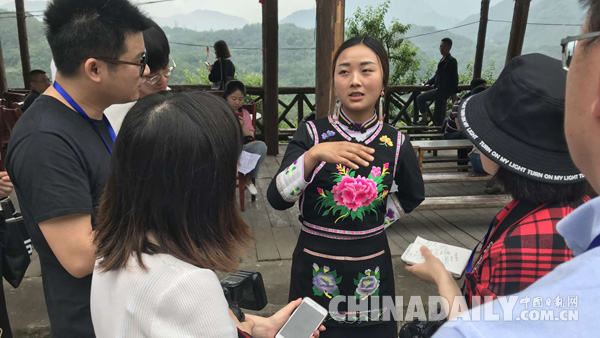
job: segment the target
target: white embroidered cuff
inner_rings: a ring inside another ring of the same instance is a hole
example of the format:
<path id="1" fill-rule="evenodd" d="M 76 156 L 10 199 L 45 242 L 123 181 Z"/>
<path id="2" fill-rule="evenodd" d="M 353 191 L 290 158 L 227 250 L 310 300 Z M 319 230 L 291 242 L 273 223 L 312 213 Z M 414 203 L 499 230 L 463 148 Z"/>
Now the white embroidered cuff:
<path id="1" fill-rule="evenodd" d="M 283 199 L 288 202 L 294 202 L 298 200 L 306 187 L 312 182 L 312 176 L 310 182 L 306 182 L 304 178 L 304 154 L 295 161 L 278 175 L 276 179 L 277 187 L 278 190 Z"/>
<path id="2" fill-rule="evenodd" d="M 405 213 L 395 193 L 390 193 L 387 200 L 386 213 L 385 217 L 384 222 L 386 228 L 405 215 Z"/>

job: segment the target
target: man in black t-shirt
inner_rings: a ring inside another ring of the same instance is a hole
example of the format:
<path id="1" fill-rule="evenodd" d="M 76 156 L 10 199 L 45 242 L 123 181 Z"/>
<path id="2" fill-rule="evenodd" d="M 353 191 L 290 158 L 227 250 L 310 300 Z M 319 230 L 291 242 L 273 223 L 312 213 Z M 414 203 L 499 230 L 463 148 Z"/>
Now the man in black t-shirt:
<path id="1" fill-rule="evenodd" d="M 96 257 L 93 242 L 93 222 L 97 205 L 108 175 L 114 136 L 103 115 L 104 109 L 113 104 L 137 100 L 143 75 L 147 75 L 144 41 L 141 32 L 149 27 L 149 21 L 138 9 L 126 0 L 103 0 L 91 1 L 69 0 L 52 0 L 45 13 L 46 33 L 57 69 L 56 83 L 36 99 L 16 125 L 11 135 L 6 162 L 7 168 L 16 190 L 29 234 L 40 258 L 46 303 L 51 325 L 52 337 L 95 337 L 90 314 L 90 299 L 91 277 Z"/>
<path id="2" fill-rule="evenodd" d="M 51 82 L 47 74 L 43 70 L 35 69 L 30 72 L 29 75 L 30 89 L 31 87 L 30 93 L 26 96 L 23 104 L 21 108 L 23 112 L 27 110 L 37 97 L 47 89 L 51 84 Z"/>

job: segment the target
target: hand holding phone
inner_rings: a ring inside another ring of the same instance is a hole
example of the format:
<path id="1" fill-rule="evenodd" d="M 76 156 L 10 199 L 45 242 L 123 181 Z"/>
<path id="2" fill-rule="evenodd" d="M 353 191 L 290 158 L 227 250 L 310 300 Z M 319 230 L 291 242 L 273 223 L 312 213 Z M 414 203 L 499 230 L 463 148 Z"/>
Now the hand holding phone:
<path id="1" fill-rule="evenodd" d="M 316 330 L 318 330 L 328 313 L 328 311 L 310 298 L 305 297 L 299 307 L 295 310 L 277 334 L 275 338 L 310 338 Z"/>

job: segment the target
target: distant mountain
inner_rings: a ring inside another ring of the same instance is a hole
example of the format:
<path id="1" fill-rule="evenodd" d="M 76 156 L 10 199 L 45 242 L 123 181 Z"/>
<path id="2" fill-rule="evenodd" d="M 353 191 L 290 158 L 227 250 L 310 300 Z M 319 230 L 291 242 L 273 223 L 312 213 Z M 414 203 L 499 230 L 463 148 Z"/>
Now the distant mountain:
<path id="1" fill-rule="evenodd" d="M 246 20 L 240 17 L 225 14 L 216 11 L 202 10 L 198 10 L 187 14 L 179 14 L 168 17 L 154 17 L 154 19 L 161 27 L 186 28 L 191 30 L 202 31 L 216 30 L 241 28 L 248 23 Z"/>
<path id="2" fill-rule="evenodd" d="M 170 41 L 211 46 L 216 41 L 222 39 L 226 40 L 233 54 L 232 60 L 239 72 L 262 72 L 262 26 L 258 24 L 244 25 L 245 21 L 241 18 L 208 11 L 198 11 L 184 16 L 194 21 L 187 23 L 180 18 L 157 18 L 158 23 L 163 26 Z M 281 86 L 313 86 L 315 75 L 315 30 L 296 27 L 314 22 L 314 8 L 283 19 L 279 28 L 279 74 Z M 576 26 L 544 26 L 528 25 L 522 53 L 538 52 L 557 58 L 561 56 L 559 42 L 562 37 L 578 34 L 584 14 L 577 1 L 532 0 L 529 18 L 529 23 L 570 23 Z M 414 24 L 406 35 L 411 43 L 418 48 L 418 53 L 423 73 L 440 58 L 438 47 L 441 38 L 450 37 L 455 42 L 451 52 L 459 61 L 459 72 L 464 72 L 469 61 L 474 59 L 478 25 L 434 33 L 430 33 L 446 27 L 434 22 L 423 25 Z M 9 87 L 23 87 L 22 81 L 18 41 L 15 17 L 0 19 L 0 33 Z M 178 68 L 171 78 L 171 84 L 182 84 L 186 80 L 185 70 L 195 72 L 198 67 L 204 69 L 203 61 L 214 62 L 214 55 L 206 52 L 206 48 L 171 43 L 171 56 L 177 63 Z M 511 23 L 497 23 L 489 22 L 484 58 L 484 70 L 492 59 L 496 61 L 495 74 L 499 74 L 504 65 Z M 51 54 L 44 36 L 44 24 L 33 18 L 27 18 L 27 27 L 32 67 L 49 71 Z M 492 1 L 493 5 L 490 10 L 490 19 L 511 21 L 514 4 L 513 0 Z M 411 7 L 395 5 L 397 0 L 393 0 L 388 17 L 398 17 L 397 9 Z M 443 0 L 421 0 L 428 11 L 433 7 L 428 4 Z M 479 20 L 478 15 L 464 18 L 463 23 Z M 26 7 L 38 11 L 31 3 L 44 4 L 40 1 L 26 2 Z M 358 1 L 347 0 L 347 9 L 351 10 Z M 365 0 L 360 4 L 362 8 L 376 0 Z M 0 6 L 10 7 L 6 1 L 0 0 Z M 282 24 L 293 20 L 296 24 Z"/>
<path id="3" fill-rule="evenodd" d="M 572 26 L 536 25 L 531 24 L 527 26 L 522 54 L 537 52 L 559 59 L 561 58 L 560 39 L 569 35 L 577 35 L 580 29 L 579 25 L 583 22 L 585 13 L 576 1 L 536 0 L 532 0 L 528 19 L 528 23 L 576 24 Z M 474 59 L 478 29 L 478 23 L 462 28 L 413 38 L 409 41 L 417 46 L 424 57 L 434 60 L 439 58 L 438 44 L 442 37 L 449 36 L 454 42 L 452 53 L 459 61 L 459 70 L 464 68 L 468 61 Z M 502 20 L 510 22 L 489 22 L 487 30 L 484 57 L 484 67 L 492 58 L 496 63 L 495 69 L 497 75 L 501 70 L 505 60 L 508 44 L 514 7 L 514 0 L 503 0 L 490 8 L 489 18 L 495 20 Z M 435 31 L 435 27 L 413 26 L 406 36 L 413 36 Z M 475 16 L 469 16 L 458 24 L 463 24 L 479 20 L 479 13 Z"/>
<path id="4" fill-rule="evenodd" d="M 461 20 L 465 19 L 468 16 L 474 14 L 479 15 L 481 4 L 481 0 L 462 0 L 458 1 L 438 0 L 420 0 L 427 3 L 439 13 Z M 492 7 L 502 0 L 491 0 L 490 3 Z"/>
<path id="5" fill-rule="evenodd" d="M 512 21 L 514 6 L 514 0 L 503 0 L 494 6 L 490 6 L 488 17 L 491 20 Z M 497 34 L 505 31 L 507 27 L 510 29 L 510 23 L 494 22 L 488 22 L 486 37 L 493 37 Z M 471 25 L 453 30 L 454 32 L 471 38 L 475 41 L 477 38 L 479 23 Z M 480 12 L 469 16 L 457 24 L 462 25 L 474 22 L 478 22 L 480 18 Z M 530 15 L 534 15 L 534 10 L 530 7 Z M 502 36 L 503 40 L 508 41 L 506 36 Z M 533 5 L 535 6 L 535 1 Z"/>
<path id="6" fill-rule="evenodd" d="M 397 19 L 400 23 L 406 24 L 430 25 L 434 22 L 437 27 L 446 28 L 454 25 L 460 20 L 452 15 L 458 13 L 447 14 L 428 4 L 439 0 L 423 0 L 419 1 L 405 0 L 395 0 L 391 2 L 386 18 L 388 24 L 393 19 Z M 290 23 L 302 28 L 315 28 L 316 20 L 316 8 L 298 11 L 282 19 L 279 23 Z M 370 6 L 377 7 L 382 1 L 380 0 L 347 0 L 345 9 L 346 19 L 353 16 L 357 8 L 361 8 L 363 11 Z M 471 2 L 474 0 L 467 0 Z"/>
<path id="7" fill-rule="evenodd" d="M 316 9 L 305 9 L 307 10 L 302 10 L 294 12 L 280 21 L 279 24 L 293 24 L 297 26 L 297 27 L 309 29 L 315 28 L 316 14 Z"/>
<path id="8" fill-rule="evenodd" d="M 580 24 L 584 21 L 585 12 L 576 1 L 534 0 L 531 4 L 528 19 L 528 23 L 549 23 L 554 24 L 563 23 Z M 507 22 L 488 22 L 486 43 L 507 44 L 510 34 L 512 20 L 514 8 L 514 0 L 504 0 L 494 6 L 491 6 L 489 12 L 489 20 L 496 20 L 509 21 Z M 567 26 L 541 26 L 529 24 L 526 29 L 525 46 L 531 45 L 548 44 L 556 44 L 556 39 L 560 39 L 560 34 L 573 34 L 578 31 L 579 27 Z M 455 33 L 476 38 L 478 31 L 478 24 L 474 24 L 466 27 L 455 29 Z M 459 23 L 459 25 L 477 21 L 479 20 L 479 14 L 468 17 Z"/>
<path id="9" fill-rule="evenodd" d="M 575 35 L 580 34 L 581 27 L 584 20 L 586 12 L 581 8 L 578 1 L 566 1 L 544 0 L 532 6 L 528 22 L 533 23 L 538 23 L 571 24 L 571 26 L 550 26 L 528 25 L 526 31 L 524 42 L 523 53 L 540 52 L 561 59 L 561 53 L 560 40 L 569 35 Z M 510 35 L 510 27 L 506 27 L 506 36 Z M 495 40 L 501 36 L 495 36 Z"/>
<path id="10" fill-rule="evenodd" d="M 463 14 L 459 11 L 446 11 L 440 7 L 440 3 L 456 3 L 456 1 L 440 0 L 421 0 L 417 1 L 411 0 L 391 0 L 388 16 L 396 18 L 403 24 L 409 23 L 423 25 L 430 25 L 434 24 L 438 27 L 448 27 L 459 21 L 464 16 L 469 14 Z M 345 11 L 347 17 L 356 11 L 357 7 L 364 9 L 369 6 L 376 6 L 383 2 L 383 0 L 346 0 Z M 467 3 L 481 0 L 460 0 L 463 7 L 468 7 Z"/>

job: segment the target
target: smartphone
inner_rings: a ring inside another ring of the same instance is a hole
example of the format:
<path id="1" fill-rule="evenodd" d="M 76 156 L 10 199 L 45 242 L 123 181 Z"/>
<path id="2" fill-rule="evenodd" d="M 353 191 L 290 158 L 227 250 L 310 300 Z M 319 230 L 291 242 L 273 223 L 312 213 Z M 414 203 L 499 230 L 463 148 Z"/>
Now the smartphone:
<path id="1" fill-rule="evenodd" d="M 307 297 L 303 299 L 301 304 L 292 314 L 288 320 L 277 334 L 275 338 L 309 338 L 315 330 L 317 330 L 327 315 L 328 314 L 327 310 L 311 299 Z"/>

